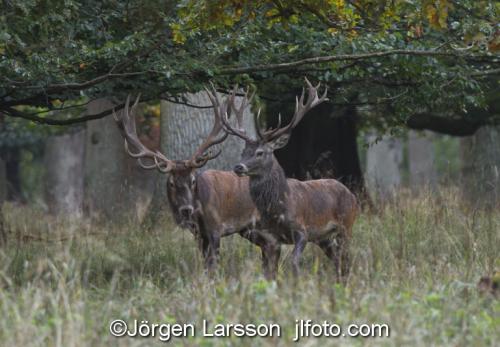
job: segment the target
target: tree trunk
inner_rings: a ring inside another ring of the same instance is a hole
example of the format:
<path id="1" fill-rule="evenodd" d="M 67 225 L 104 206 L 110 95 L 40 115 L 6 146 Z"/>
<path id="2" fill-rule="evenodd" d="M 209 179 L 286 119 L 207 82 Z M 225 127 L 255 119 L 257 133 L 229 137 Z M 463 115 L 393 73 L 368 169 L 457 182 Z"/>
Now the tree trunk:
<path id="1" fill-rule="evenodd" d="M 377 135 L 370 135 L 367 141 L 371 144 L 367 151 L 367 167 L 366 172 L 369 192 L 370 191 L 372 196 L 376 196 L 383 201 L 390 200 L 394 197 L 394 194 L 401 184 L 400 166 L 402 162 L 403 153 L 403 149 L 401 140 L 391 137 L 385 136 L 376 143 Z"/>
<path id="2" fill-rule="evenodd" d="M 144 170 L 139 167 L 136 159 L 130 158 L 124 149 L 124 140 L 112 116 L 87 123 L 85 160 L 85 206 L 88 213 L 92 216 L 100 216 L 115 221 L 139 220 L 143 218 L 151 199 L 155 173 L 151 170 Z M 96 113 L 114 106 L 108 99 L 100 99 L 89 104 L 88 113 Z"/>
<path id="3" fill-rule="evenodd" d="M 0 205 L 4 203 L 3 202 L 7 200 L 7 183 L 6 166 L 4 161 L 0 158 Z"/>
<path id="4" fill-rule="evenodd" d="M 54 215 L 67 215 L 71 217 L 80 217 L 82 213 L 84 188 L 84 179 L 83 172 L 84 164 L 85 134 L 84 130 L 79 132 L 50 137 L 46 142 L 45 149 L 45 165 L 46 169 L 45 188 L 45 192 L 46 200 L 50 213 Z"/>
<path id="5" fill-rule="evenodd" d="M 7 192 L 6 196 L 7 200 L 12 201 L 22 201 L 23 199 L 21 189 L 20 163 L 21 157 L 21 149 L 18 147 L 8 147 L 3 149 L 0 158 L 4 161 L 5 167 L 7 187 Z"/>
<path id="6" fill-rule="evenodd" d="M 114 220 L 118 220 L 126 211 L 127 202 L 126 199 L 126 173 L 127 171 L 125 153 L 123 146 L 123 140 L 112 117 L 105 117 L 105 118 L 93 121 L 87 122 L 85 160 L 85 199 L 88 211 L 91 216 L 98 216 Z M 93 114 L 98 113 L 113 106 L 113 105 L 108 99 L 102 99 L 92 102 L 88 106 L 88 113 Z"/>
<path id="7" fill-rule="evenodd" d="M 163 212 L 168 210 L 167 198 L 166 194 L 167 174 L 156 173 L 155 184 L 152 199 L 141 225 L 147 230 L 154 228 L 157 224 L 160 216 Z M 160 146 L 159 150 L 163 153 L 167 153 L 167 141 L 169 134 L 168 119 L 171 115 L 172 110 L 171 109 L 173 104 L 165 101 L 161 101 L 160 106 Z"/>
<path id="8" fill-rule="evenodd" d="M 463 196 L 468 203 L 473 207 L 482 208 L 493 208 L 499 204 L 500 198 L 500 128 L 488 126 L 479 129 L 473 136 L 461 138 L 460 146 L 462 167 L 462 188 Z"/>
<path id="9" fill-rule="evenodd" d="M 417 192 L 423 188 L 426 189 L 435 190 L 437 183 L 437 173 L 434 161 L 434 146 L 432 140 L 433 133 L 426 131 L 421 133 L 414 131 L 410 131 L 408 139 L 409 178 L 411 188 L 413 192 Z"/>
<path id="10" fill-rule="evenodd" d="M 176 104 L 170 104 L 168 107 L 170 114 L 167 118 L 166 130 L 167 136 L 164 149 L 168 158 L 179 159 L 189 159 L 195 152 L 199 145 L 203 142 L 213 126 L 214 116 L 212 108 L 195 108 L 184 105 Z M 242 140 L 234 136 L 229 136 L 220 146 L 222 152 L 220 156 L 213 160 L 209 161 L 203 169 L 231 170 L 240 158 L 244 145 Z M 211 106 L 210 100 L 204 92 L 193 94 L 189 94 L 185 95 L 189 103 L 198 106 Z M 254 133 L 253 118 L 250 114 L 250 110 L 247 109 L 243 117 L 244 121 L 244 127 L 251 137 Z M 237 97 L 236 104 L 239 105 L 241 98 Z M 221 99 L 226 96 L 220 95 Z"/>
<path id="11" fill-rule="evenodd" d="M 3 210 L 3 205 L 7 197 L 7 185 L 6 168 L 5 163 L 0 157 L 0 247 L 6 244 L 7 240 L 6 230 L 5 228 Z"/>

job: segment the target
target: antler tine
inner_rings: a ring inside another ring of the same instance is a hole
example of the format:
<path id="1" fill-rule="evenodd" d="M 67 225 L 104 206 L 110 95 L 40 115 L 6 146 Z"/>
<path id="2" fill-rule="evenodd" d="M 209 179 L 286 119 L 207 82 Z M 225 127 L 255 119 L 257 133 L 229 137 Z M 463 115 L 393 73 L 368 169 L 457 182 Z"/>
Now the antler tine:
<path id="1" fill-rule="evenodd" d="M 128 95 L 123 109 L 119 117 L 113 108 L 113 116 L 125 140 L 124 144 L 126 152 L 132 157 L 137 159 L 140 166 L 145 169 L 152 169 L 156 168 L 160 171 L 164 173 L 171 171 L 174 167 L 174 163 L 168 159 L 159 151 L 152 151 L 145 147 L 138 138 L 135 121 L 135 111 L 140 99 L 140 95 L 139 94 L 131 108 L 129 108 L 130 102 L 130 95 Z M 147 164 L 143 162 L 144 158 L 148 158 L 154 162 L 153 164 Z M 137 152 L 132 152 L 130 146 L 134 147 Z"/>
<path id="2" fill-rule="evenodd" d="M 140 152 L 135 153 L 130 150 L 128 142 L 128 133 L 130 133 L 129 129 L 130 125 L 130 118 L 128 112 L 130 101 L 130 93 L 126 99 L 125 105 L 119 117 L 113 107 L 113 116 L 124 138 L 124 144 L 125 150 L 131 157 L 135 158 L 139 158 L 144 155 L 142 150 L 141 152 L 141 148 L 135 145 L 136 149 Z M 150 169 L 149 165 L 147 168 Z M 143 166 L 141 162 L 141 166 Z"/>
<path id="3" fill-rule="evenodd" d="M 300 98 L 300 100 L 298 96 L 295 97 L 296 102 L 295 113 L 296 114 L 297 114 L 299 110 L 299 105 L 302 105 L 304 100 L 305 94 L 305 90 L 303 87 L 302 90 Z"/>
<path id="4" fill-rule="evenodd" d="M 254 125 L 257 135 L 260 139 L 264 138 L 264 134 L 262 130 L 260 124 L 260 120 L 261 110 L 260 107 L 256 115 L 254 115 Z"/>
<path id="5" fill-rule="evenodd" d="M 279 113 L 278 116 L 278 122 L 277 126 L 273 129 L 269 129 L 263 132 L 259 129 L 259 136 L 263 139 L 269 138 L 273 138 L 274 134 L 278 131 L 280 130 L 282 119 L 281 113 Z M 260 110 L 259 111 L 260 113 Z"/>
<path id="6" fill-rule="evenodd" d="M 130 99 L 130 94 L 129 94 L 126 99 L 125 106 L 122 112 L 122 118 L 124 118 L 125 119 L 124 126 L 126 133 L 133 134 L 137 134 L 135 118 L 135 111 L 140 99 L 140 93 L 138 96 L 135 101 L 133 105 L 129 109 Z M 137 149 L 142 149 L 138 146 L 136 146 Z M 125 141 L 127 141 L 127 138 L 125 137 Z M 132 155 L 130 152 L 128 153 Z"/>
<path id="7" fill-rule="evenodd" d="M 237 114 L 238 121 L 240 129 L 244 129 L 243 122 L 243 117 L 244 111 L 251 103 L 252 102 L 255 95 L 255 91 L 254 90 L 251 94 L 249 98 L 248 95 L 249 91 L 250 93 L 250 89 L 251 88 L 247 87 L 241 104 L 239 114 Z"/>
<path id="8" fill-rule="evenodd" d="M 135 118 L 135 111 L 139 102 L 140 98 L 140 93 L 139 93 L 134 103 L 130 109 L 129 111 L 128 104 L 127 102 L 126 113 L 127 117 L 130 118 L 130 116 L 128 115 L 132 114 L 132 121 L 129 122 L 129 123 L 131 127 L 131 131 L 136 134 L 137 134 Z M 130 94 L 128 97 L 128 101 L 130 96 Z"/>
<path id="9" fill-rule="evenodd" d="M 306 113 L 316 106 L 323 102 L 327 100 L 327 87 L 321 97 L 318 97 L 318 90 L 321 84 L 320 82 L 314 87 L 306 77 L 305 80 L 307 87 L 307 101 L 304 102 L 305 94 L 305 89 L 303 88 L 301 93 L 300 98 L 296 96 L 295 112 L 289 124 L 283 128 L 279 128 L 279 126 L 274 130 L 266 134 L 266 140 L 270 141 L 292 130 L 302 119 Z"/>
<path id="10" fill-rule="evenodd" d="M 308 95 L 306 104 L 304 101 L 304 89 L 299 101 L 296 104 L 296 112 L 292 120 L 291 124 L 290 124 L 292 128 L 296 126 L 307 112 L 322 102 L 327 100 L 326 96 L 327 94 L 327 88 L 325 88 L 325 92 L 320 99 L 318 96 L 318 90 L 321 85 L 321 81 L 314 87 L 306 77 L 305 81 L 307 85 Z"/>
<path id="11" fill-rule="evenodd" d="M 187 164 L 192 167 L 200 167 L 206 164 L 206 162 L 215 158 L 220 154 L 220 150 L 214 153 L 211 153 L 210 148 L 223 142 L 229 134 L 225 131 L 223 124 L 223 119 L 227 114 L 229 110 L 229 102 L 234 96 L 237 87 L 236 86 L 232 93 L 223 103 L 220 99 L 213 84 L 211 83 L 212 90 L 210 91 L 208 88 L 204 88 L 213 106 L 214 116 L 213 127 L 205 140 L 198 148 Z M 223 131 L 222 137 L 218 135 Z"/>
<path id="12" fill-rule="evenodd" d="M 243 119 L 244 111 L 248 106 L 256 93 L 254 92 L 249 99 L 248 94 L 249 90 L 248 87 L 243 97 L 239 109 L 235 104 L 236 87 L 233 91 L 232 97 L 229 98 L 228 105 L 228 109 L 234 111 L 237 122 L 237 128 L 234 128 L 230 123 L 228 117 L 228 113 L 222 115 L 221 119 L 224 130 L 227 133 L 234 135 L 243 139 L 246 141 L 253 141 L 246 133 L 243 126 Z"/>

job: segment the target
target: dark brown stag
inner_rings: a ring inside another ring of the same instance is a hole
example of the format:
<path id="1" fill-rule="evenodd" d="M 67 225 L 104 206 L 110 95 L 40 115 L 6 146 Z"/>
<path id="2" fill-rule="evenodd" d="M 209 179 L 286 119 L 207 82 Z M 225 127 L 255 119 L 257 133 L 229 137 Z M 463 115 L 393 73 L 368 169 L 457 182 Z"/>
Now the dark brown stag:
<path id="1" fill-rule="evenodd" d="M 190 159 L 186 160 L 171 160 L 158 151 L 153 151 L 145 147 L 138 138 L 134 115 L 139 99 L 139 97 L 129 110 L 130 96 L 126 101 L 124 110 L 120 115 L 114 114 L 115 119 L 125 139 L 125 147 L 128 154 L 136 159 L 141 167 L 145 169 L 156 169 L 165 174 L 169 174 L 167 181 L 167 195 L 172 213 L 178 225 L 189 228 L 198 239 L 200 248 L 205 258 L 205 264 L 208 270 L 214 270 L 218 256 L 221 237 L 237 233 L 261 247 L 264 267 L 267 276 L 271 277 L 277 269 L 270 267 L 276 263 L 267 260 L 279 255 L 279 248 L 267 243 L 268 236 L 255 230 L 255 226 L 259 219 L 259 215 L 250 197 L 248 189 L 248 179 L 239 177 L 233 172 L 213 170 L 207 170 L 201 173 L 196 170 L 219 155 L 220 151 L 212 152 L 211 148 L 225 140 L 228 134 L 223 131 L 220 121 L 228 111 L 229 102 L 234 103 L 236 89 L 231 97 L 222 102 L 217 95 L 214 88 L 212 91 L 206 90 L 214 107 L 214 125 L 207 137 Z M 233 104 L 232 109 L 237 110 L 236 117 L 241 119 L 244 108 L 248 106 L 249 101 L 245 96 L 239 109 Z"/>
<path id="2" fill-rule="evenodd" d="M 307 100 L 304 104 L 305 91 L 303 90 L 301 97 L 296 99 L 296 109 L 291 121 L 287 126 L 268 130 L 260 130 L 258 113 L 255 119 L 258 138 L 253 140 L 244 132 L 231 126 L 227 118 L 221 119 L 226 131 L 245 140 L 246 145 L 242 154 L 241 162 L 234 167 L 234 172 L 240 176 L 249 176 L 250 195 L 261 215 L 261 228 L 269 231 L 279 243 L 294 244 L 292 259 L 294 273 L 299 274 L 299 260 L 307 242 L 312 242 L 318 245 L 334 263 L 338 279 L 346 279 L 349 269 L 349 254 L 348 247 L 352 232 L 352 228 L 357 212 L 357 204 L 355 196 L 341 183 L 334 179 L 321 179 L 302 182 L 294 179 L 287 179 L 282 168 L 274 156 L 274 150 L 285 146 L 292 130 L 310 109 L 326 100 L 327 91 L 319 98 L 317 90 L 319 86 L 313 87 L 306 78 L 308 93 Z"/>

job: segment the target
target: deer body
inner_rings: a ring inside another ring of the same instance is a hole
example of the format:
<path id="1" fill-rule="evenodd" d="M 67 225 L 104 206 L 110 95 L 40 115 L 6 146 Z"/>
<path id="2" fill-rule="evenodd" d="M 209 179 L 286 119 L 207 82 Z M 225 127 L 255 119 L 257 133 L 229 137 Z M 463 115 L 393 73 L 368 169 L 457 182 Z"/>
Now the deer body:
<path id="1" fill-rule="evenodd" d="M 263 222 L 272 226 L 269 231 L 278 228 L 280 232 L 275 235 L 281 243 L 294 243 L 292 231 L 296 229 L 303 230 L 307 241 L 317 242 L 329 237 L 338 232 L 340 228 L 345 228 L 349 233 L 355 218 L 356 204 L 356 198 L 343 184 L 334 179 L 322 179 L 302 182 L 295 179 L 287 179 L 278 164 L 274 170 L 267 175 L 261 177 L 253 176 L 249 179 L 250 194 L 259 211 L 263 216 Z M 275 199 L 270 199 L 271 195 Z"/>
<path id="2" fill-rule="evenodd" d="M 170 173 L 167 183 L 167 196 L 170 208 L 176 222 L 179 226 L 189 228 L 198 240 L 200 249 L 204 255 L 206 266 L 210 270 L 214 269 L 219 254 L 220 242 L 221 238 L 237 233 L 261 247 L 256 228 L 259 218 L 259 214 L 252 201 L 248 189 L 248 177 L 239 177 L 233 172 L 214 170 L 208 170 L 200 173 L 193 169 L 186 168 L 182 170 L 179 169 Z"/>
<path id="3" fill-rule="evenodd" d="M 222 142 L 227 138 L 227 134 L 221 131 L 220 114 L 227 112 L 229 102 L 234 102 L 235 89 L 231 98 L 221 103 L 215 91 L 211 92 L 207 90 L 209 96 L 214 106 L 215 120 L 211 132 L 189 160 L 170 160 L 158 151 L 153 151 L 145 147 L 138 138 L 134 116 L 134 111 L 138 103 L 138 98 L 129 111 L 129 97 L 125 104 L 125 108 L 121 116 L 114 114 L 117 124 L 125 139 L 125 150 L 133 157 L 137 159 L 140 166 L 145 169 L 157 169 L 163 173 L 168 174 L 167 185 L 167 195 L 171 211 L 177 224 L 190 229 L 195 235 L 198 240 L 200 249 L 204 256 L 206 268 L 212 271 L 215 267 L 219 251 L 221 237 L 237 233 L 261 248 L 265 273 L 268 278 L 277 271 L 277 263 L 269 260 L 279 255 L 279 247 L 273 243 L 269 243 L 266 235 L 255 229 L 259 218 L 259 214 L 253 203 L 248 190 L 248 178 L 239 177 L 233 172 L 210 170 L 201 173 L 197 170 L 220 153 L 212 154 L 209 148 Z M 240 109 L 237 116 L 241 117 L 244 107 Z M 130 147 L 134 147 L 134 151 L 130 151 Z M 149 163 L 144 163 L 145 158 Z"/>
<path id="4" fill-rule="evenodd" d="M 294 179 L 287 179 L 282 168 L 274 156 L 273 151 L 284 146 L 288 141 L 291 131 L 308 111 L 326 99 L 326 91 L 320 99 L 317 93 L 317 87 L 313 87 L 306 78 L 308 86 L 308 101 L 304 103 L 304 92 L 296 101 L 295 113 L 290 123 L 285 127 L 264 131 L 258 128 L 258 115 L 255 119 L 258 139 L 253 139 L 247 136 L 243 130 L 234 128 L 226 119 L 221 119 L 226 132 L 244 139 L 245 143 L 241 161 L 234 168 L 236 175 L 249 177 L 249 188 L 252 199 L 261 215 L 261 228 L 267 230 L 280 243 L 294 244 L 292 255 L 293 271 L 298 274 L 300 257 L 308 241 L 316 243 L 334 263 L 338 279 L 347 277 L 349 266 L 349 256 L 348 247 L 352 232 L 352 228 L 357 212 L 356 198 L 344 185 L 333 179 L 322 179 L 302 182 Z"/>
<path id="5" fill-rule="evenodd" d="M 349 265 L 348 245 L 352 234 L 352 229 L 357 213 L 357 204 L 355 196 L 341 183 L 334 179 L 321 179 L 302 182 L 295 179 L 287 179 L 273 155 L 273 165 L 271 170 L 261 175 L 256 174 L 249 177 L 250 194 L 261 216 L 262 227 L 273 235 L 277 242 L 285 244 L 296 244 L 291 257 L 295 273 L 298 273 L 299 258 L 308 241 L 318 245 L 333 262 L 336 269 L 337 278 L 344 278 L 348 275 Z M 236 171 L 241 174 L 241 169 L 237 166 Z"/>
<path id="6" fill-rule="evenodd" d="M 217 259 L 221 238 L 237 233 L 241 236 L 261 248 L 264 274 L 268 279 L 275 278 L 278 268 L 278 262 L 280 255 L 280 245 L 274 239 L 259 229 L 260 215 L 250 196 L 249 189 L 249 181 L 247 177 L 239 177 L 233 172 L 208 170 L 198 175 L 195 193 L 195 209 L 193 217 L 195 221 L 194 227 L 199 241 L 199 246 L 204 255 L 207 268 L 212 269 Z"/>
<path id="7" fill-rule="evenodd" d="M 212 170 L 207 170 L 199 175 L 197 181 L 197 205 L 196 212 L 203 216 L 203 222 L 205 227 L 210 229 L 217 230 L 221 237 L 244 231 L 248 229 L 255 229 L 259 216 L 258 212 L 254 205 L 249 193 L 248 186 L 248 178 L 244 177 L 238 177 L 235 173 L 231 172 Z"/>

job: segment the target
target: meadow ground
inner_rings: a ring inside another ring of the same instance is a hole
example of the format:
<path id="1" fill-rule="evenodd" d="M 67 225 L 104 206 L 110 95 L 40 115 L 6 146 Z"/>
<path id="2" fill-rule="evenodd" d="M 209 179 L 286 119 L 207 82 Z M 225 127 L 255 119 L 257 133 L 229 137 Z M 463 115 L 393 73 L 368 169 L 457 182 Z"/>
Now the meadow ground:
<path id="1" fill-rule="evenodd" d="M 282 327 L 281 338 L 240 338 L 204 339 L 200 337 L 172 340 L 169 345 L 202 346 L 285 346 L 292 344 L 296 319 L 311 319 L 320 323 L 325 320 L 345 327 L 352 323 L 387 324 L 390 328 L 390 337 L 370 338 L 339 337 L 335 338 L 306 338 L 296 345 L 319 346 L 337 345 L 426 346 L 493 346 L 500 341 L 500 301 L 492 296 L 480 294 L 475 286 L 482 275 L 492 274 L 499 268 L 500 212 L 490 213 L 468 211 L 462 207 L 452 191 L 440 197 L 400 198 L 376 215 L 362 214 L 356 223 L 352 245 L 352 272 L 346 287 L 334 284 L 327 260 L 314 245 L 307 246 L 302 267 L 304 275 L 297 283 L 291 276 L 289 248 L 284 249 L 278 282 L 266 282 L 261 275 L 259 251 L 239 236 L 223 239 L 221 265 L 215 277 L 211 279 L 204 275 L 202 261 L 191 234 L 174 226 L 166 217 L 154 231 L 146 232 L 132 222 L 119 226 L 55 220 L 32 208 L 5 207 L 6 227 L 9 232 L 8 246 L 0 250 L 0 346 L 144 346 L 165 344 L 156 338 L 115 338 L 109 334 L 109 322 L 118 318 L 130 323 L 136 319 L 160 323 L 191 322 L 199 324 L 203 318 L 214 323 L 279 323 Z"/>

